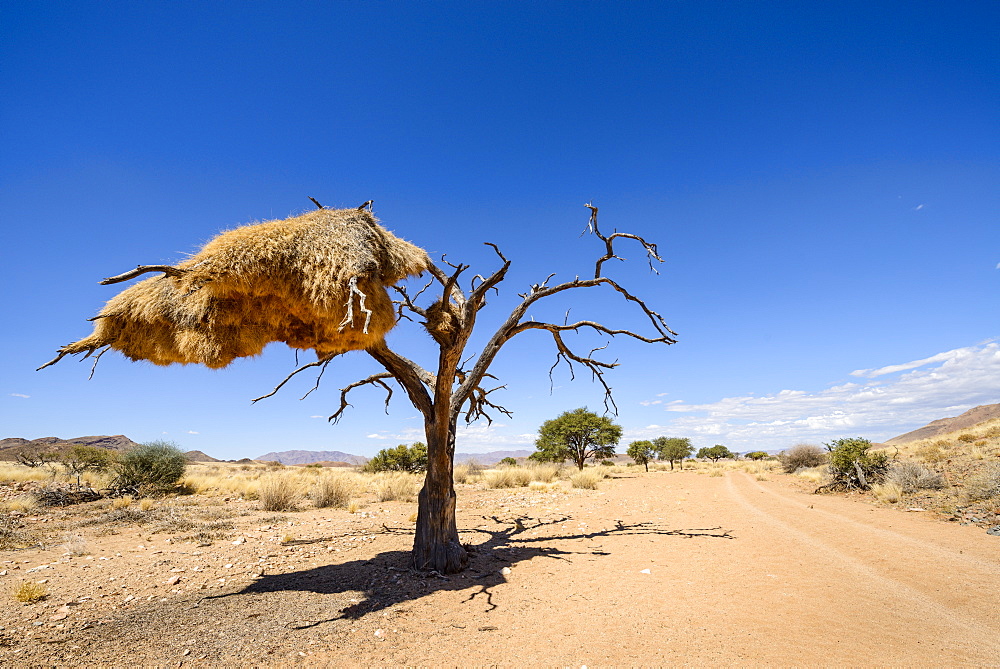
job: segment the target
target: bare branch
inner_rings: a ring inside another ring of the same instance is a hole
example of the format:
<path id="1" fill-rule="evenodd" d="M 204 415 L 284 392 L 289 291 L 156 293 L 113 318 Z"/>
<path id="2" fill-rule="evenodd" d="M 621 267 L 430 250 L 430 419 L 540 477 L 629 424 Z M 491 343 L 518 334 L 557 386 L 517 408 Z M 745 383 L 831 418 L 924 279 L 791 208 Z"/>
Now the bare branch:
<path id="1" fill-rule="evenodd" d="M 518 325 L 511 332 L 511 336 L 530 329 L 543 329 L 551 332 L 576 331 L 583 327 L 589 328 L 611 336 L 622 334 L 646 343 L 675 343 L 673 339 L 667 336 L 649 337 L 624 329 L 613 329 L 593 321 L 580 321 L 570 324 L 558 325 L 535 321 L 529 321 Z M 593 351 L 607 348 L 604 346 Z"/>
<path id="2" fill-rule="evenodd" d="M 474 287 L 469 297 L 469 304 L 471 304 L 473 310 L 477 311 L 485 305 L 485 296 L 488 291 L 495 288 L 505 277 L 511 263 L 503 254 L 497 245 L 486 241 L 485 245 L 490 246 L 502 261 L 503 265 L 495 271 L 487 278 L 482 280 L 482 283 Z M 468 319 L 472 314 L 467 314 Z"/>
<path id="3" fill-rule="evenodd" d="M 458 275 L 470 266 L 453 265 L 442 258 L 443 261 L 457 271 L 454 275 L 449 275 L 431 262 L 428 266 L 428 270 L 437 281 L 446 289 L 442 294 L 442 302 L 445 304 L 449 294 L 460 307 L 464 307 L 466 300 L 466 296 L 457 283 Z"/>
<path id="4" fill-rule="evenodd" d="M 308 195 L 308 199 L 312 201 L 317 207 L 319 209 L 324 209 L 323 205 L 322 205 L 314 198 Z"/>
<path id="5" fill-rule="evenodd" d="M 378 385 L 385 389 L 387 393 L 385 401 L 385 410 L 388 415 L 389 403 L 393 392 L 391 386 L 385 383 L 383 379 L 393 378 L 393 374 L 386 372 L 375 374 L 347 386 L 341 390 L 341 403 L 339 408 L 327 420 L 334 423 L 338 423 L 347 407 L 352 405 L 347 402 L 347 395 L 354 389 L 366 385 Z"/>
<path id="6" fill-rule="evenodd" d="M 264 399 L 273 396 L 292 378 L 304 370 L 322 365 L 325 369 L 326 364 L 330 362 L 337 354 L 332 354 L 312 362 L 304 364 L 293 371 L 283 380 L 269 393 L 251 400 L 252 404 Z"/>
<path id="7" fill-rule="evenodd" d="M 618 414 L 618 408 L 613 398 L 612 389 L 608 384 L 604 376 L 604 370 L 616 368 L 619 363 L 608 363 L 575 354 L 564 342 L 559 331 L 555 329 L 550 331 L 557 348 L 557 363 L 560 358 L 564 359 L 569 366 L 572 374 L 572 361 L 582 364 L 592 372 L 592 378 L 600 383 L 605 391 L 603 403 L 606 411 Z"/>
<path id="8" fill-rule="evenodd" d="M 39 367 L 34 371 L 39 371 L 43 369 L 53 365 L 57 363 L 64 357 L 70 353 L 64 347 L 58 350 L 56 357 Z"/>
<path id="9" fill-rule="evenodd" d="M 319 388 L 322 377 L 326 370 L 329 364 L 332 360 L 334 356 L 330 356 L 324 363 L 321 368 L 319 373 L 316 378 L 314 386 L 301 397 L 300 400 L 304 400 L 313 392 Z"/>
<path id="10" fill-rule="evenodd" d="M 613 246 L 614 240 L 620 238 L 631 239 L 639 242 L 645 249 L 650 270 L 658 274 L 653 264 L 653 260 L 663 263 L 663 259 L 659 256 L 656 245 L 648 242 L 640 236 L 629 233 L 621 233 L 615 232 L 608 237 L 600 232 L 598 225 L 598 208 L 590 203 L 583 205 L 592 211 L 586 232 L 591 232 L 605 243 L 606 253 L 596 262 L 595 273 L 595 278 L 601 277 L 601 269 L 604 262 L 611 259 L 625 260 L 615 254 Z"/>
<path id="11" fill-rule="evenodd" d="M 99 281 L 99 285 L 108 285 L 123 282 L 139 276 L 146 273 L 155 272 L 162 272 L 168 276 L 176 277 L 184 275 L 188 270 L 178 268 L 168 265 L 139 265 L 135 269 L 116 276 L 110 277 Z"/>
<path id="12" fill-rule="evenodd" d="M 368 200 L 360 206 L 357 208 L 360 212 L 361 211 L 367 208 L 370 212 L 373 210 L 373 200 Z"/>
<path id="13" fill-rule="evenodd" d="M 102 356 L 109 350 L 111 349 L 111 345 L 106 345 L 95 357 L 92 366 L 91 371 L 88 377 L 88 381 L 92 379 L 99 361 Z M 84 359 L 90 355 L 88 352 L 88 355 L 84 357 Z"/>
<path id="14" fill-rule="evenodd" d="M 489 390 L 485 390 L 477 386 L 473 391 L 469 399 L 469 406 L 465 416 L 466 423 L 470 423 L 480 418 L 485 418 L 489 424 L 492 424 L 492 417 L 486 410 L 492 409 L 508 417 L 512 417 L 512 412 L 500 405 L 498 405 L 489 400 L 487 396 L 491 393 L 501 389 L 505 389 L 507 385 L 502 385 Z"/>
<path id="15" fill-rule="evenodd" d="M 402 311 L 404 307 L 414 313 L 422 317 L 426 318 L 426 310 L 416 305 L 415 300 L 434 283 L 433 279 L 411 298 L 405 288 L 406 287 L 396 285 L 390 286 L 394 291 L 401 295 L 402 299 L 394 302 L 398 305 L 397 316 L 400 318 L 405 317 Z"/>
<path id="16" fill-rule="evenodd" d="M 522 295 L 523 301 L 512 310 L 506 321 L 493 335 L 484 347 L 479 358 L 468 375 L 467 379 L 455 393 L 454 401 L 461 406 L 467 401 L 504 344 L 519 333 L 529 329 L 546 329 L 556 336 L 560 331 L 571 330 L 581 327 L 588 327 L 609 335 L 622 334 L 649 343 L 675 344 L 676 333 L 670 330 L 662 316 L 648 307 L 645 302 L 625 289 L 612 279 L 605 277 L 582 280 L 578 278 L 550 287 L 543 282 L 532 287 L 532 293 Z M 645 337 L 629 330 L 614 330 L 593 321 L 582 321 L 577 324 L 560 326 L 528 320 L 522 322 L 530 306 L 542 299 L 571 289 L 596 287 L 607 284 L 629 301 L 639 306 L 659 336 L 655 337 Z"/>

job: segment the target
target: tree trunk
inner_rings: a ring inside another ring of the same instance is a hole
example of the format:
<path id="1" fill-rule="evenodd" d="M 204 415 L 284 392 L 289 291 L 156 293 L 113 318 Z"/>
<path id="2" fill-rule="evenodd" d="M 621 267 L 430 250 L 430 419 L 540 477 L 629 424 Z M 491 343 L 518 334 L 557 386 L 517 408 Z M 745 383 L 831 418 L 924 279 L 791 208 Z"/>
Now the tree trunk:
<path id="1" fill-rule="evenodd" d="M 454 573 L 464 570 L 469 556 L 459 540 L 455 515 L 456 499 L 453 482 L 453 462 L 455 439 L 455 425 L 440 419 L 425 424 L 428 452 L 428 467 L 424 483 L 418 498 L 418 513 L 411 562 L 412 567 L 422 571 L 433 570 L 443 574 Z"/>

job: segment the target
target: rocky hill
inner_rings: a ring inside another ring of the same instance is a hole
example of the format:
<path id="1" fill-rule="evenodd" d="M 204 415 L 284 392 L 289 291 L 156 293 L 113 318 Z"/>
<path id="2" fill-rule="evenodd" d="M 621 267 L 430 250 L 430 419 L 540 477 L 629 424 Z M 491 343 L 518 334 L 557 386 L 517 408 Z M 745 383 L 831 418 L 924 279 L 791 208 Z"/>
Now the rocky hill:
<path id="1" fill-rule="evenodd" d="M 194 450 L 183 453 L 188 461 L 197 462 L 220 462 L 220 460 L 208 455 L 199 450 Z"/>
<path id="2" fill-rule="evenodd" d="M 0 439 L 0 460 L 14 460 L 18 453 L 36 450 L 57 451 L 67 447 L 80 444 L 118 451 L 126 450 L 138 445 L 130 439 L 123 435 L 115 435 L 111 436 L 88 436 L 66 439 L 55 437 L 46 437 L 30 440 L 16 437 Z"/>
<path id="3" fill-rule="evenodd" d="M 891 445 L 899 445 L 923 439 L 932 438 L 947 433 L 968 428 L 979 423 L 996 418 L 1000 418 L 1000 404 L 989 404 L 975 407 L 958 416 L 935 420 L 920 428 L 888 440 L 884 444 Z"/>

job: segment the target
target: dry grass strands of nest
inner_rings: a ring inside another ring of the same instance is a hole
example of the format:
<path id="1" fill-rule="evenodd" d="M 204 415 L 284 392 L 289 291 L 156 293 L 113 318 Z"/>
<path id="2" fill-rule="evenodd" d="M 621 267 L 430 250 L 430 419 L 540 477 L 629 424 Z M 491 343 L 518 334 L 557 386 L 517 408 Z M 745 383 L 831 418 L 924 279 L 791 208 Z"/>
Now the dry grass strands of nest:
<path id="1" fill-rule="evenodd" d="M 237 358 L 258 355 L 269 342 L 280 341 L 295 349 L 312 349 L 320 357 L 367 348 L 383 339 L 396 322 L 394 307 L 384 287 L 426 270 L 430 261 L 425 251 L 387 232 L 369 211 L 322 209 L 295 217 L 245 226 L 223 233 L 208 243 L 198 254 L 176 265 L 174 271 L 138 282 L 111 299 L 95 319 L 95 331 L 88 337 L 61 348 L 57 360 L 66 354 L 87 353 L 110 346 L 132 360 L 147 360 L 156 364 L 200 363 L 213 368 L 223 368 Z"/>

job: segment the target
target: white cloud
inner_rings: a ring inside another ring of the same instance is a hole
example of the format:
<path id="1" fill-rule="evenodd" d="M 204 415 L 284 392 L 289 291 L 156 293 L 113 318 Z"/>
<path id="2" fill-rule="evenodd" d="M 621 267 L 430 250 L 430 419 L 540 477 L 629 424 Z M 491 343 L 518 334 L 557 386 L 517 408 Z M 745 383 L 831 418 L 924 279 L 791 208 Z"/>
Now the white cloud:
<path id="1" fill-rule="evenodd" d="M 313 415 L 309 417 L 315 419 L 326 418 L 326 416 L 318 415 Z"/>
<path id="2" fill-rule="evenodd" d="M 372 433 L 374 434 L 370 434 L 366 435 L 366 438 L 373 439 L 387 439 L 390 437 L 389 436 L 382 434 L 376 433 Z"/>
<path id="3" fill-rule="evenodd" d="M 9 393 L 10 396 L 15 397 L 22 398 L 26 399 L 31 397 L 30 395 L 19 393 Z"/>
<path id="4" fill-rule="evenodd" d="M 974 406 L 1000 401 L 1000 344 L 989 342 L 980 345 L 952 350 L 919 360 L 868 370 L 856 370 L 852 376 L 881 380 L 835 385 L 821 391 L 784 390 L 773 395 L 732 397 L 706 404 L 668 403 L 664 411 L 680 414 L 664 427 L 635 430 L 630 433 L 631 438 L 647 438 L 669 433 L 679 436 L 704 437 L 738 450 L 784 448 L 799 441 L 824 441 L 843 436 L 864 436 L 877 441 L 889 438 L 935 419 L 958 414 Z"/>
<path id="5" fill-rule="evenodd" d="M 918 211 L 922 210 L 925 206 L 924 204 L 920 204 L 915 207 L 914 206 L 914 211 Z"/>
<path id="6" fill-rule="evenodd" d="M 188 429 L 187 434 L 196 435 L 201 434 L 197 431 L 189 430 Z"/>

